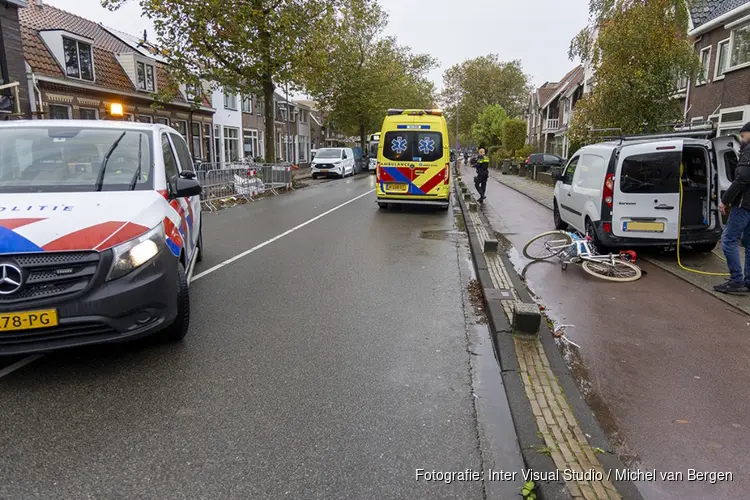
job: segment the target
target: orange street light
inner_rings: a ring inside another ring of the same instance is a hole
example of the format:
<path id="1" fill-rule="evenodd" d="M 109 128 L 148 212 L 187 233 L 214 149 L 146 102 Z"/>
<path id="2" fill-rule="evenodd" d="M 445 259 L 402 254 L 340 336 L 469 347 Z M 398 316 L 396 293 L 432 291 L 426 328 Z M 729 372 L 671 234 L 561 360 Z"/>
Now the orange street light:
<path id="1" fill-rule="evenodd" d="M 110 115 L 114 117 L 123 117 L 124 114 L 123 109 L 123 105 L 120 103 L 112 103 L 110 106 Z"/>

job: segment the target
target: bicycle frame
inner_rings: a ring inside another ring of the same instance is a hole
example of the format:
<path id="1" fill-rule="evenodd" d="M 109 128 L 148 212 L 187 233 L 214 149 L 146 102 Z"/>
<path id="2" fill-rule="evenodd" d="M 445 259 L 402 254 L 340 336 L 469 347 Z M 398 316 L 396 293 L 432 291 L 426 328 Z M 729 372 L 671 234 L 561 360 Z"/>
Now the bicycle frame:
<path id="1" fill-rule="evenodd" d="M 574 252 L 565 252 L 561 257 L 562 264 L 565 266 L 570 263 L 580 263 L 584 261 L 601 262 L 608 262 L 614 265 L 615 256 L 613 254 L 603 255 L 598 255 L 595 249 L 591 243 L 591 238 L 588 236 L 582 236 L 576 233 L 567 232 L 571 239 L 571 243 L 567 243 L 562 240 L 548 242 L 546 245 L 549 250 L 563 250 L 575 247 Z"/>

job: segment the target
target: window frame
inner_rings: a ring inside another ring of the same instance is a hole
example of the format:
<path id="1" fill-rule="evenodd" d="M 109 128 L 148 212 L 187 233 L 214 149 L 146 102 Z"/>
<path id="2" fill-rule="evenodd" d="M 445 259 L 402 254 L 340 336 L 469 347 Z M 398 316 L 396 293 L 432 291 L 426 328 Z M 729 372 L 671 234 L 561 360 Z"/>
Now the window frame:
<path id="1" fill-rule="evenodd" d="M 85 107 L 79 107 L 79 119 L 88 120 L 98 120 L 100 115 L 99 114 L 99 109 L 95 108 Z M 82 113 L 84 111 L 93 111 L 94 113 L 94 118 L 83 118 Z"/>
<path id="2" fill-rule="evenodd" d="M 93 43 L 66 35 L 61 35 L 63 51 L 62 53 L 63 57 L 62 65 L 64 71 L 65 77 L 83 81 L 92 82 L 96 81 L 93 47 Z M 68 73 L 67 61 L 65 53 L 65 40 L 75 43 L 76 49 L 76 60 L 78 71 L 77 77 Z M 91 74 L 91 79 L 85 78 L 84 79 L 81 64 L 81 45 L 87 46 L 91 66 L 90 70 Z"/>
<path id="3" fill-rule="evenodd" d="M 139 114 L 137 121 L 137 122 L 142 123 L 148 123 L 153 124 L 154 122 L 154 117 L 150 115 L 141 115 Z M 141 119 L 146 118 L 148 119 L 148 121 L 144 121 Z"/>
<path id="4" fill-rule="evenodd" d="M 222 126 L 222 141 L 224 145 L 224 153 L 223 158 L 225 163 L 230 163 L 241 160 L 242 156 L 240 155 L 241 147 L 241 139 L 240 128 L 228 126 Z M 237 158 L 233 160 L 230 155 L 231 149 L 229 141 L 235 141 L 236 147 Z M 236 132 L 236 136 L 231 137 L 226 132 Z"/>
<path id="5" fill-rule="evenodd" d="M 725 72 L 733 71 L 750 66 L 750 54 L 747 61 L 736 65 L 732 65 L 732 54 L 734 53 L 736 38 L 736 33 L 740 30 L 747 29 L 750 36 L 750 22 L 745 22 L 743 23 L 732 27 L 730 33 L 730 41 L 728 54 L 729 58 L 727 68 Z"/>
<path id="6" fill-rule="evenodd" d="M 730 45 L 731 37 L 717 42 L 717 49 L 715 61 L 714 66 L 714 74 L 713 81 L 722 80 L 728 68 L 728 58 L 730 54 Z M 720 63 L 721 59 L 721 49 L 722 45 L 726 47 L 726 55 L 725 66 L 724 71 L 721 71 Z"/>
<path id="7" fill-rule="evenodd" d="M 696 77 L 695 87 L 701 86 L 711 82 L 710 74 L 711 66 L 712 47 L 710 44 L 709 46 L 702 48 L 699 53 L 700 73 Z M 705 53 L 707 53 L 705 61 L 703 57 Z"/>
<path id="8" fill-rule="evenodd" d="M 53 118 L 52 115 L 52 109 L 53 107 L 58 108 L 64 108 L 68 111 L 67 112 L 68 115 L 66 119 L 72 119 L 72 108 L 70 105 L 60 104 L 48 104 L 49 113 L 50 119 L 61 119 L 59 118 Z"/>
<path id="9" fill-rule="evenodd" d="M 166 125 L 164 126 L 169 126 L 169 118 L 163 117 L 155 117 L 154 119 L 154 123 L 157 124 Z"/>
<path id="10" fill-rule="evenodd" d="M 171 128 L 178 132 L 179 135 L 183 137 L 183 139 L 187 141 L 187 137 L 189 133 L 188 122 L 187 120 L 179 119 L 171 119 Z M 178 127 L 178 124 L 183 124 L 185 133 L 184 135 Z"/>
<path id="11" fill-rule="evenodd" d="M 190 125 L 190 141 L 189 146 L 190 152 L 193 158 L 203 159 L 203 127 L 202 123 L 198 122 L 192 122 Z M 197 140 L 198 150 L 196 154 L 195 148 L 196 143 L 196 138 Z M 196 126 L 198 133 L 196 136 Z"/>
<path id="12" fill-rule="evenodd" d="M 156 69 L 154 65 L 147 62 L 138 60 L 136 63 L 136 87 L 138 91 L 151 92 L 156 92 Z M 143 86 L 140 85 L 139 78 L 139 69 L 143 67 Z M 149 89 L 149 69 L 151 70 L 152 81 Z"/>
<path id="13" fill-rule="evenodd" d="M 224 109 L 236 111 L 238 110 L 237 105 L 237 95 L 232 93 L 228 93 L 224 92 Z"/>
<path id="14" fill-rule="evenodd" d="M 242 97 L 241 112 L 253 115 L 253 100 L 252 96 Z"/>

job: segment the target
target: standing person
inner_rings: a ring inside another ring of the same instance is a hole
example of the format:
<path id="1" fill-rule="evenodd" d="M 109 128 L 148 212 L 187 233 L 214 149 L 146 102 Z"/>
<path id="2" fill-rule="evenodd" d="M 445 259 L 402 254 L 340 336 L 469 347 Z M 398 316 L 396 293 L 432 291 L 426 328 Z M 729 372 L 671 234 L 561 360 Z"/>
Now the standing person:
<path id="1" fill-rule="evenodd" d="M 747 293 L 750 286 L 750 252 L 748 248 L 750 244 L 750 121 L 740 129 L 741 149 L 734 180 L 724 194 L 719 205 L 720 212 L 726 216 L 730 204 L 729 216 L 722 235 L 721 245 L 726 259 L 730 274 L 730 278 L 726 283 L 714 286 L 715 290 L 722 293 Z M 744 274 L 739 250 L 739 242 L 740 238 L 746 251 Z"/>
<path id="2" fill-rule="evenodd" d="M 480 196 L 477 202 L 482 203 L 486 198 L 485 194 L 489 173 L 489 159 L 486 157 L 484 148 L 480 148 L 478 152 L 478 157 L 476 161 L 476 170 L 477 174 L 475 178 L 475 186 Z"/>

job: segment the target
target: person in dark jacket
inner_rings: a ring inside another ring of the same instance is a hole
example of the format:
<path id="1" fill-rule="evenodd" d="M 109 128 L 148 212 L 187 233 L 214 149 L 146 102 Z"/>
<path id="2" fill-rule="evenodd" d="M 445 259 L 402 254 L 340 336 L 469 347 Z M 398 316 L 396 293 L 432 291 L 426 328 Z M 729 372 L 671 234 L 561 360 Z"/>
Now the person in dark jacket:
<path id="1" fill-rule="evenodd" d="M 726 283 L 714 286 L 715 291 L 726 293 L 746 293 L 750 287 L 750 226 L 750 121 L 740 129 L 741 147 L 740 155 L 735 174 L 735 178 L 722 197 L 719 207 L 721 213 L 725 215 L 729 212 L 729 216 L 722 235 L 722 249 L 725 255 L 730 274 L 730 278 Z M 746 251 L 744 274 L 739 250 L 739 242 L 740 238 Z"/>
<path id="2" fill-rule="evenodd" d="M 487 196 L 485 196 L 487 183 L 489 175 L 489 160 L 485 154 L 485 150 L 481 147 L 478 152 L 478 156 L 476 162 L 476 170 L 477 174 L 474 180 L 477 191 L 480 196 L 478 200 L 479 203 L 483 203 Z"/>

